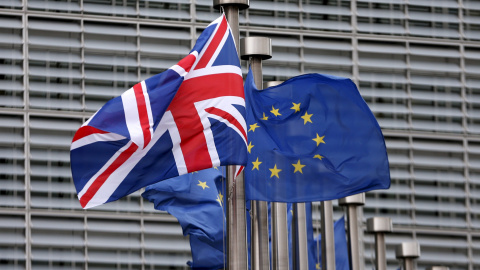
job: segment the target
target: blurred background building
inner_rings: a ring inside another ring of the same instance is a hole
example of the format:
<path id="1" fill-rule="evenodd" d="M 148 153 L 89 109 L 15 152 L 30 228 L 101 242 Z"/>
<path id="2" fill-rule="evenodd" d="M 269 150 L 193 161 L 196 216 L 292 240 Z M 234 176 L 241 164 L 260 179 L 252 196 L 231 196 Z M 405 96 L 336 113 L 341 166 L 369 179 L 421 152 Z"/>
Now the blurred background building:
<path id="1" fill-rule="evenodd" d="M 208 0 L 0 0 L 0 269 L 184 269 L 190 256 L 189 245 L 174 218 L 154 210 L 151 204 L 141 199 L 138 192 L 119 201 L 85 211 L 80 208 L 70 175 L 69 146 L 76 129 L 103 104 L 141 80 L 167 69 L 188 53 L 197 37 L 209 22 L 220 15 Z M 284 80 L 292 76 L 312 72 L 333 74 L 352 78 L 382 127 L 388 148 L 392 180 L 390 190 L 367 193 L 364 217 L 385 216 L 393 218 L 394 233 L 386 235 L 388 267 L 395 270 L 399 267 L 393 248 L 402 241 L 417 240 L 421 245 L 420 269 L 439 264 L 455 269 L 480 269 L 480 2 L 476 0 L 252 0 L 250 8 L 240 13 L 241 36 L 266 36 L 273 39 L 273 59 L 264 62 L 264 80 Z M 372 235 L 365 234 L 365 253 L 366 269 L 372 269 L 374 255 Z M 342 209 L 336 206 L 335 218 L 342 216 Z"/>

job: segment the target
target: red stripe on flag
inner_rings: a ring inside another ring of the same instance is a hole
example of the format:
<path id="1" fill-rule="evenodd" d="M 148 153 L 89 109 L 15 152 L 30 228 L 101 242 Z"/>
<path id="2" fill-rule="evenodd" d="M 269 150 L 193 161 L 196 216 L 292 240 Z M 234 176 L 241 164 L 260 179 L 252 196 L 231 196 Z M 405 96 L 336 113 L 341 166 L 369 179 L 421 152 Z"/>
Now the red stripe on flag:
<path id="1" fill-rule="evenodd" d="M 133 87 L 137 103 L 139 118 L 141 126 L 143 133 L 144 140 L 143 149 L 147 146 L 151 139 L 150 127 L 147 110 L 144 96 L 141 83 L 136 83 Z"/>
<path id="2" fill-rule="evenodd" d="M 181 139 L 180 145 L 188 172 L 200 170 L 213 167 L 203 130 L 203 125 L 194 104 L 195 102 L 223 96 L 236 96 L 244 98 L 243 79 L 238 74 L 226 73 L 224 74 L 215 74 L 192 78 L 183 82 L 169 106 L 167 110 L 171 111 Z"/>
<path id="3" fill-rule="evenodd" d="M 236 169 L 238 169 L 235 175 L 235 179 L 237 178 L 244 169 L 246 167 L 242 166 L 239 166 L 237 165 Z"/>
<path id="4" fill-rule="evenodd" d="M 188 106 L 194 106 L 193 104 L 198 101 L 225 96 L 235 96 L 244 98 L 243 78 L 240 75 L 232 73 L 223 73 L 219 74 L 215 74 L 202 76 L 189 79 L 183 82 L 167 110 L 180 110 Z"/>
<path id="5" fill-rule="evenodd" d="M 181 60 L 179 61 L 177 65 L 181 67 L 187 72 L 189 72 L 192 66 L 196 59 L 196 56 L 191 54 L 189 54 L 189 55 L 185 57 Z"/>
<path id="6" fill-rule="evenodd" d="M 224 16 L 223 19 L 214 36 L 209 44 L 207 49 L 202 56 L 202 57 L 198 63 L 195 68 L 195 70 L 203 68 L 205 68 L 207 64 L 208 64 L 223 38 L 227 29 L 227 22 Z"/>
<path id="7" fill-rule="evenodd" d="M 96 133 L 101 134 L 110 133 L 90 126 L 81 126 L 75 134 L 73 139 L 72 142 L 74 142 L 85 137 Z"/>
<path id="8" fill-rule="evenodd" d="M 247 135 L 241 124 L 229 113 L 225 111 L 214 107 L 210 107 L 210 108 L 205 109 L 206 112 L 216 115 L 225 119 L 236 127 L 242 133 L 245 140 L 247 140 Z"/>
<path id="9" fill-rule="evenodd" d="M 203 131 L 203 126 L 199 116 L 194 106 L 184 106 L 175 110 L 171 110 L 175 123 L 177 126 L 181 140 L 180 146 L 183 153 L 186 166 L 188 172 L 191 172 L 213 167 Z"/>
<path id="10" fill-rule="evenodd" d="M 108 178 L 110 175 L 129 159 L 138 148 L 137 144 L 132 143 L 126 150 L 122 152 L 108 168 L 101 174 L 96 178 L 85 193 L 80 199 L 80 203 L 83 209 L 93 197 Z"/>

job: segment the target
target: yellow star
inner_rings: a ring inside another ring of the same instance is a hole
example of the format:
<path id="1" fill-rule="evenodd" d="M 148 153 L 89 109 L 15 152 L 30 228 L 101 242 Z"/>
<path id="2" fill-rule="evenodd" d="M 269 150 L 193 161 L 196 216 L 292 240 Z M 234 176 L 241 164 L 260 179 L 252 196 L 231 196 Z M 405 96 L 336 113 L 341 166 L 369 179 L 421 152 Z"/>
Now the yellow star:
<path id="1" fill-rule="evenodd" d="M 260 119 L 263 120 L 268 120 L 268 116 L 265 115 L 265 113 L 263 113 L 263 118 Z"/>
<path id="2" fill-rule="evenodd" d="M 318 154 L 316 155 L 312 158 L 317 158 L 321 160 L 324 158 L 324 157 Z"/>
<path id="3" fill-rule="evenodd" d="M 250 140 L 248 147 L 247 145 L 247 150 L 250 154 L 251 153 L 251 149 L 255 146 L 251 144 L 251 142 Z"/>
<path id="4" fill-rule="evenodd" d="M 302 168 L 306 166 L 307 165 L 303 165 L 299 162 L 301 161 L 299 159 L 298 162 L 296 164 L 292 164 L 294 167 L 295 168 L 294 173 L 296 173 L 298 171 L 303 174 Z"/>
<path id="5" fill-rule="evenodd" d="M 206 183 L 206 182 L 207 181 L 203 182 L 199 180 L 198 179 L 199 184 L 197 184 L 197 186 L 201 186 L 203 189 L 204 191 L 205 188 L 209 188 Z"/>
<path id="6" fill-rule="evenodd" d="M 217 197 L 216 202 L 217 200 L 220 204 L 221 206 L 223 203 L 223 196 L 220 192 L 219 195 Z"/>
<path id="7" fill-rule="evenodd" d="M 271 172 L 271 176 L 269 177 L 273 178 L 271 177 L 276 176 L 278 179 L 279 177 L 278 173 L 282 171 L 281 169 L 277 169 L 276 164 L 275 164 L 274 168 L 268 170 L 272 171 Z"/>
<path id="8" fill-rule="evenodd" d="M 218 170 L 218 167 L 212 167 L 216 170 Z"/>
<path id="9" fill-rule="evenodd" d="M 300 107 L 301 103 L 293 103 L 292 101 L 293 107 L 289 108 L 292 109 L 294 110 L 294 113 L 299 112 L 300 112 Z"/>
<path id="10" fill-rule="evenodd" d="M 304 125 L 308 122 L 313 123 L 311 120 L 311 116 L 314 114 L 308 114 L 308 112 L 305 112 L 305 115 L 301 116 L 302 119 L 304 119 Z"/>
<path id="11" fill-rule="evenodd" d="M 316 269 L 321 269 L 320 264 L 321 263 L 317 263 L 316 265 Z"/>
<path id="12" fill-rule="evenodd" d="M 258 159 L 258 156 L 256 160 L 257 161 L 251 162 L 253 163 L 253 167 L 252 169 L 253 171 L 256 167 L 257 170 L 259 170 L 259 166 L 262 162 L 261 163 Z"/>
<path id="13" fill-rule="evenodd" d="M 320 143 L 324 143 L 325 144 L 324 140 L 323 140 L 325 136 L 320 137 L 318 134 L 317 132 L 316 136 L 317 137 L 311 140 L 314 140 L 317 144 L 318 147 Z"/>
<path id="14" fill-rule="evenodd" d="M 277 111 L 280 109 L 275 109 L 272 104 L 272 110 L 270 112 L 276 116 L 282 115 Z"/>
<path id="15" fill-rule="evenodd" d="M 250 130 L 249 128 L 248 133 L 250 131 L 254 132 L 256 128 L 260 127 L 256 124 L 258 123 L 254 123 L 253 125 L 248 125 L 250 126 Z"/>

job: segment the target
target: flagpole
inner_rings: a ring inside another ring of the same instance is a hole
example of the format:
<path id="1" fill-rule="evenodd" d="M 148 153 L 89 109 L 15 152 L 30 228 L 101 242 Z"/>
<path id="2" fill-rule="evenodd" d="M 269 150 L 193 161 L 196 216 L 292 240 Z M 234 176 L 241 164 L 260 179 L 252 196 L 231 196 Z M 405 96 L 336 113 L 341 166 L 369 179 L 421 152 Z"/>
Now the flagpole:
<path id="1" fill-rule="evenodd" d="M 269 82 L 264 82 L 263 85 L 263 89 L 270 87 L 276 86 L 284 82 L 282 81 L 267 81 Z"/>
<path id="2" fill-rule="evenodd" d="M 289 270 L 289 250 L 288 235 L 289 237 L 288 228 L 288 213 L 287 204 L 285 203 L 273 202 L 272 206 L 272 263 L 273 269 L 278 270 Z M 282 83 L 282 81 L 272 81 L 263 83 L 264 88 L 266 88 L 277 85 Z M 292 229 L 292 235 L 294 232 Z"/>
<path id="3" fill-rule="evenodd" d="M 396 251 L 396 258 L 399 259 L 403 259 L 403 270 L 415 270 L 416 268 L 415 261 L 413 260 L 420 257 L 420 247 L 418 243 L 419 242 L 404 242 L 397 246 Z"/>
<path id="4" fill-rule="evenodd" d="M 292 241 L 293 249 L 292 255 L 293 264 L 293 268 L 299 270 L 309 270 L 308 259 L 308 247 L 307 236 L 306 215 L 312 213 L 306 213 L 306 208 L 305 203 L 293 203 L 293 212 L 292 237 L 295 237 Z"/>
<path id="5" fill-rule="evenodd" d="M 242 172 L 235 180 L 236 166 L 227 166 L 227 195 L 226 205 L 227 219 L 227 268 L 231 270 L 248 270 L 248 264 L 247 239 L 246 232 L 246 219 L 245 196 L 244 177 Z M 220 6 L 224 8 L 226 18 L 230 26 L 238 55 L 240 50 L 239 45 L 239 10 L 249 8 L 249 0 L 214 0 L 213 3 L 214 8 L 220 9 Z"/>
<path id="6" fill-rule="evenodd" d="M 279 270 L 289 270 L 289 258 L 288 229 L 287 204 L 278 202 L 272 202 L 272 213 L 271 211 L 272 219 L 272 269 Z"/>
<path id="7" fill-rule="evenodd" d="M 334 231 L 333 216 L 333 206 L 332 201 L 321 201 L 321 232 L 322 238 L 321 236 L 322 254 L 322 270 L 336 270 L 335 259 Z"/>
<path id="8" fill-rule="evenodd" d="M 365 204 L 365 194 L 363 193 L 354 195 L 343 198 L 338 201 L 340 206 L 347 206 L 348 237 L 350 270 L 359 270 L 363 269 L 363 256 L 360 256 L 359 227 L 361 227 L 361 223 L 359 224 L 357 212 L 357 207 Z"/>
<path id="9" fill-rule="evenodd" d="M 376 270 L 387 270 L 386 255 L 385 233 L 392 232 L 392 222 L 391 218 L 385 217 L 374 217 L 367 219 L 367 232 L 375 234 L 375 260 Z"/>
<path id="10" fill-rule="evenodd" d="M 239 39 L 239 10 L 241 10 L 249 8 L 249 0 L 213 0 L 213 4 L 214 8 L 218 9 L 222 6 L 225 12 L 225 15 L 230 26 L 234 40 L 236 45 L 237 52 L 240 56 Z"/>
<path id="11" fill-rule="evenodd" d="M 450 270 L 450 268 L 446 266 L 429 266 L 431 267 L 427 267 L 426 270 Z"/>
<path id="12" fill-rule="evenodd" d="M 252 201 L 251 204 L 251 225 L 251 270 L 259 270 L 270 269 L 269 250 L 268 223 L 268 206 L 267 202 L 261 201 Z M 240 51 L 241 59 L 245 60 L 249 60 L 257 89 L 263 89 L 263 82 L 262 61 L 271 58 L 271 41 L 269 38 L 261 37 L 247 37 L 240 40 Z"/>

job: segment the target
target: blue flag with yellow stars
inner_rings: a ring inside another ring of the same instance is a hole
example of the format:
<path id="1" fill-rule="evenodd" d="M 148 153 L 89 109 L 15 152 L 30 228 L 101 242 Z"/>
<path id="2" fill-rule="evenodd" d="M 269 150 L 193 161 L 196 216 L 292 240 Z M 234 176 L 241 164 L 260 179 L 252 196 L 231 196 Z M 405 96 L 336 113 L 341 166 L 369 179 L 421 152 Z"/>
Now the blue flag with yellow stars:
<path id="1" fill-rule="evenodd" d="M 154 204 L 155 209 L 159 210 L 166 211 L 177 218 L 183 230 L 183 235 L 190 235 L 190 243 L 192 255 L 192 261 L 187 263 L 193 269 L 199 269 L 214 270 L 224 268 L 224 240 L 226 224 L 223 208 L 224 198 L 224 190 L 225 181 L 221 171 L 224 167 L 218 167 L 218 169 L 213 168 L 191 173 L 170 179 L 148 186 L 142 196 Z"/>
<path id="2" fill-rule="evenodd" d="M 383 134 L 374 116 L 350 79 L 320 74 L 307 74 L 292 78 L 279 85 L 260 91 L 256 89 L 250 70 L 245 83 L 248 135 L 248 163 L 245 169 L 245 179 L 246 199 L 283 202 L 302 202 L 332 200 L 375 189 L 387 189 L 390 185 L 390 177 L 388 159 Z"/>

